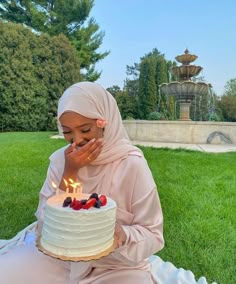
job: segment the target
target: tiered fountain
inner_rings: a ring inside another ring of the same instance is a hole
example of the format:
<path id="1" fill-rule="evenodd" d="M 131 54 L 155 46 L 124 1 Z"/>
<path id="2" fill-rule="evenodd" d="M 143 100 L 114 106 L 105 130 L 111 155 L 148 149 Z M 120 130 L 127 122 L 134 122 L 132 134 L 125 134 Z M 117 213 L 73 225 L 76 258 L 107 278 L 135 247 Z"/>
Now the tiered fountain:
<path id="1" fill-rule="evenodd" d="M 160 91 L 164 94 L 168 96 L 176 96 L 178 101 L 180 104 L 180 116 L 179 120 L 190 120 L 190 108 L 192 100 L 197 96 L 205 95 L 209 93 L 211 86 L 210 84 L 203 82 L 196 82 L 191 79 L 196 76 L 201 72 L 202 66 L 190 65 L 190 63 L 196 60 L 197 56 L 189 53 L 189 52 L 186 48 L 185 53 L 174 58 L 183 65 L 172 67 L 170 70 L 171 74 L 176 76 L 178 79 L 178 81 L 174 81 L 170 83 L 164 83 L 160 85 Z"/>
<path id="2" fill-rule="evenodd" d="M 128 120 L 123 122 L 126 129 L 131 140 L 136 141 L 141 141 L 165 143 L 172 143 L 195 144 L 207 144 L 236 144 L 236 122 L 200 121 L 191 121 L 189 116 L 190 106 L 193 99 L 201 98 L 204 95 L 210 95 L 211 85 L 203 82 L 197 82 L 195 77 L 201 72 L 202 67 L 189 64 L 197 59 L 196 55 L 189 54 L 188 50 L 186 50 L 185 54 L 177 56 L 176 60 L 182 64 L 181 66 L 171 67 L 173 68 L 169 71 L 179 79 L 177 81 L 160 85 L 161 92 L 169 96 L 175 96 L 180 103 L 180 117 L 179 121 L 167 120 L 158 120 L 154 121 L 142 120 Z"/>

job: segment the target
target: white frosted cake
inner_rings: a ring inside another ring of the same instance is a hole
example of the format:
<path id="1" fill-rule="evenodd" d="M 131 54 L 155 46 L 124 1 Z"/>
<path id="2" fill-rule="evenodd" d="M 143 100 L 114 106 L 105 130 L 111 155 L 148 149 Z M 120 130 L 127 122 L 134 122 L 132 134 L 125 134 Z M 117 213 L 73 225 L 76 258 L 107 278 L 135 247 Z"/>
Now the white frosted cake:
<path id="1" fill-rule="evenodd" d="M 52 254 L 52 256 L 61 256 L 65 258 L 80 258 L 98 255 L 112 247 L 114 240 L 114 230 L 116 218 L 116 203 L 110 198 L 105 197 L 106 201 L 104 205 L 99 202 L 99 206 L 96 206 L 94 198 L 90 200 L 88 195 L 81 196 L 75 200 L 74 196 L 70 196 L 70 194 L 66 193 L 53 196 L 53 197 L 47 200 L 44 216 L 44 221 L 40 241 L 40 245 L 43 249 Z M 70 204 L 64 204 L 68 198 L 74 201 Z M 83 200 L 88 204 L 81 205 Z M 77 202 L 77 205 L 72 206 L 73 202 Z M 90 205 L 94 199 L 93 206 Z"/>

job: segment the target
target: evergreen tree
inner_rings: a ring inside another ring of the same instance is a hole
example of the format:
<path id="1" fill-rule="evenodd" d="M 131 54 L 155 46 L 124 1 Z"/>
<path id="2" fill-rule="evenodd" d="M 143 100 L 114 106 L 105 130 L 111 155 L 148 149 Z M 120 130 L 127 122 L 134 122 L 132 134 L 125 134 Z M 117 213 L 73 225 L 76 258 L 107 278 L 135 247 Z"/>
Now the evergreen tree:
<path id="1" fill-rule="evenodd" d="M 65 1 L 57 0 L 36 0 L 32 1 L 28 0 L 2 0 L 0 7 L 0 18 L 9 21 L 23 24 L 31 28 L 37 32 L 47 33 L 52 36 L 63 34 L 68 38 L 75 47 L 78 53 L 78 57 L 80 61 L 82 80 L 87 80 L 94 81 L 98 79 L 101 73 L 95 70 L 95 64 L 101 60 L 109 54 L 109 52 L 105 52 L 101 53 L 96 50 L 101 46 L 104 35 L 105 34 L 99 30 L 99 26 L 93 18 L 89 18 L 90 12 L 94 4 L 94 0 L 69 0 Z"/>
<path id="2" fill-rule="evenodd" d="M 155 47 L 154 49 L 143 57 L 141 58 L 141 62 L 146 59 L 149 59 L 155 67 L 155 81 L 156 89 L 155 93 L 156 97 L 156 110 L 157 110 L 165 115 L 166 119 L 173 119 L 175 111 L 175 103 L 174 98 L 170 99 L 160 93 L 159 86 L 163 83 L 167 83 L 170 81 L 169 70 L 174 63 L 170 61 L 166 61 L 164 54 L 161 54 Z M 140 78 L 142 75 L 142 70 L 140 67 Z"/>
<path id="3" fill-rule="evenodd" d="M 169 99 L 164 96 L 161 95 L 160 90 L 160 85 L 163 83 L 167 83 L 168 81 L 168 77 L 167 64 L 165 59 L 163 55 L 159 55 L 156 59 L 156 77 L 157 95 L 157 101 L 159 113 L 160 112 L 164 114 L 167 119 L 169 115 L 169 104 L 168 106 Z"/>
<path id="4" fill-rule="evenodd" d="M 149 113 L 150 113 L 156 110 L 157 100 L 156 92 L 157 88 L 156 89 L 155 74 L 156 69 L 155 60 L 152 59 L 154 58 L 144 58 L 141 63 L 140 66 L 139 88 L 139 108 L 140 118 L 145 119 Z"/>
<path id="5" fill-rule="evenodd" d="M 164 83 L 168 83 L 168 77 L 167 64 L 165 58 L 163 56 L 159 56 L 157 59 L 156 66 L 156 81 L 157 89 L 159 92 L 159 88 L 160 84 Z"/>

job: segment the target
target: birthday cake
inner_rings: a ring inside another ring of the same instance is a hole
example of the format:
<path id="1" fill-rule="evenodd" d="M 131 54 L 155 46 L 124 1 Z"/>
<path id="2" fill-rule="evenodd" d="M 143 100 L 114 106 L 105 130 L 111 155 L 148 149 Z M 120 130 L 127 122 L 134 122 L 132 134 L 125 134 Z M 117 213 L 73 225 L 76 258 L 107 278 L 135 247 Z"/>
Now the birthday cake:
<path id="1" fill-rule="evenodd" d="M 44 219 L 42 231 L 39 242 L 39 248 L 47 254 L 65 260 L 85 260 L 96 259 L 111 252 L 114 245 L 114 230 L 116 218 L 116 203 L 112 199 L 102 195 L 98 196 L 95 192 L 91 195 L 81 194 L 79 198 L 72 194 L 65 193 L 54 196 L 47 200 L 44 215 Z"/>

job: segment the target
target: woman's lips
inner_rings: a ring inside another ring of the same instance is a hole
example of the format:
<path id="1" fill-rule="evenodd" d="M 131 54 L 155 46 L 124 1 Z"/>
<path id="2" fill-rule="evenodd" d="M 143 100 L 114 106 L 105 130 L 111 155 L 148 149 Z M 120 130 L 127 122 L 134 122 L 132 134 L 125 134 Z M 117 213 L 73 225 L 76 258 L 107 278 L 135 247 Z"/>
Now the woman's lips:
<path id="1" fill-rule="evenodd" d="M 87 141 L 88 142 L 80 143 L 78 146 L 77 144 L 75 148 L 78 149 L 84 146 L 89 142 Z"/>

